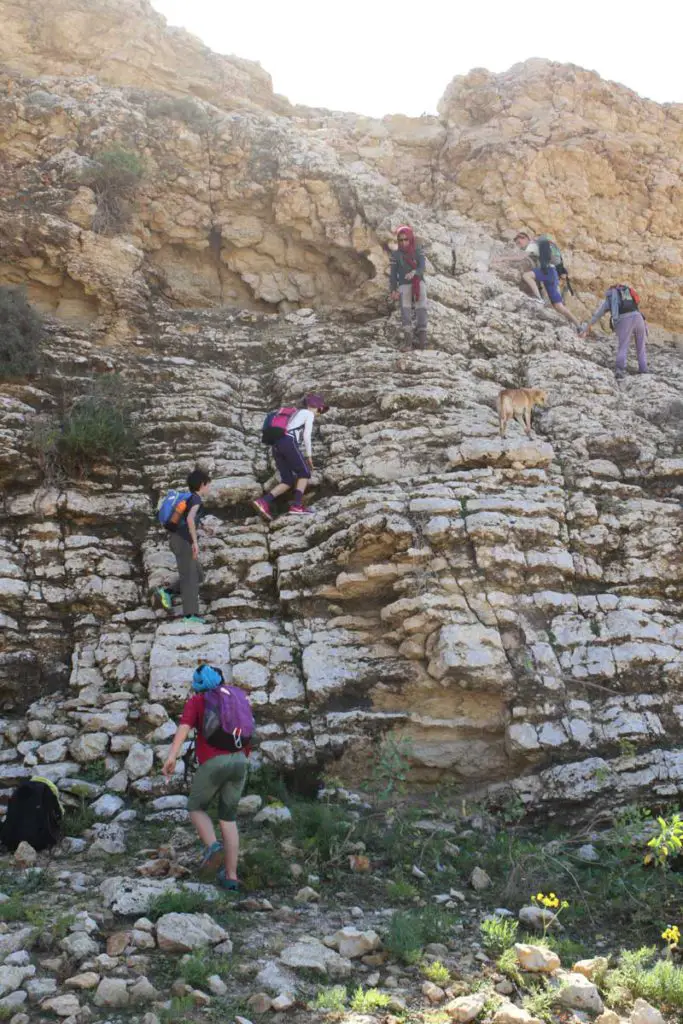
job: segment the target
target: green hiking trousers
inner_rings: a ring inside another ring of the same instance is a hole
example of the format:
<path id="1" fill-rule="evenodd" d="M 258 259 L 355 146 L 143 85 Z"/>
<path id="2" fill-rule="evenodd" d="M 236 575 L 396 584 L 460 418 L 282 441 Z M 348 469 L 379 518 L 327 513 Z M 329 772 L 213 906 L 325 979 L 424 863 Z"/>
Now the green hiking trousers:
<path id="1" fill-rule="evenodd" d="M 206 810 L 214 797 L 218 794 L 218 820 L 231 822 L 236 820 L 237 806 L 245 785 L 248 768 L 248 759 L 242 751 L 212 757 L 199 766 L 193 778 L 187 806 L 189 811 Z"/>

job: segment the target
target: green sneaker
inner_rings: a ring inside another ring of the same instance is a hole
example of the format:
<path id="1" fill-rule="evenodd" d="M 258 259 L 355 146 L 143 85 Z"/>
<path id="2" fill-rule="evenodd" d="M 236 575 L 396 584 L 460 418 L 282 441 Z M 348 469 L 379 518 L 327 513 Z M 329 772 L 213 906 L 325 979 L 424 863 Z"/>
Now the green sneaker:
<path id="1" fill-rule="evenodd" d="M 193 623 L 204 624 L 205 622 L 204 618 L 197 616 L 191 615 L 193 616 L 184 616 L 182 621 L 186 623 Z"/>
<path id="2" fill-rule="evenodd" d="M 223 867 L 217 872 L 216 879 L 216 884 L 223 889 L 230 892 L 239 892 L 239 880 L 227 879 L 225 867 Z"/>
<path id="3" fill-rule="evenodd" d="M 156 593 L 160 600 L 162 606 L 166 611 L 170 611 L 172 608 L 172 595 L 163 587 L 156 588 Z"/>

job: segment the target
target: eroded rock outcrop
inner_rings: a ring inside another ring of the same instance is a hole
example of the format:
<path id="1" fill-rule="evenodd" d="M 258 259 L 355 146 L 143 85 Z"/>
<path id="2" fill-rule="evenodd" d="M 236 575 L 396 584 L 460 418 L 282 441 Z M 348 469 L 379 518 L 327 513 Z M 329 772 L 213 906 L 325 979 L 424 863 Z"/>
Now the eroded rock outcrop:
<path id="1" fill-rule="evenodd" d="M 67 700 L 49 696 L 34 705 L 24 728 L 8 720 L 8 736 L 32 738 L 28 753 L 47 774 L 71 778 L 89 755 L 71 746 L 78 762 L 56 761 L 41 744 L 82 733 L 104 738 L 110 774 L 119 775 L 133 745 L 141 739 L 159 765 L 174 726 L 139 708 L 150 702 L 176 712 L 199 654 L 222 665 L 251 694 L 260 723 L 261 755 L 285 767 L 336 759 L 336 770 L 351 778 L 367 769 L 367 738 L 387 732 L 410 741 L 416 778 L 431 779 L 445 771 L 467 784 L 513 783 L 523 800 L 537 807 L 606 794 L 611 802 L 641 792 L 672 795 L 682 782 L 680 576 L 680 424 L 676 411 L 682 371 L 669 348 L 652 350 L 654 376 L 613 383 L 611 341 L 579 342 L 573 332 L 508 285 L 472 270 L 453 280 L 437 273 L 433 283 L 449 300 L 433 306 L 433 352 L 400 354 L 391 322 L 382 317 L 350 330 L 346 320 L 303 311 L 279 317 L 250 313 L 175 313 L 158 306 L 156 334 L 140 335 L 138 347 L 111 346 L 106 353 L 128 381 L 143 411 L 143 452 L 114 485 L 106 473 L 69 490 L 31 489 L 31 474 L 12 478 L 2 588 L 6 630 L 4 668 L 6 681 L 70 678 Z M 172 558 L 153 516 L 151 496 L 183 475 L 200 458 L 214 474 L 215 535 L 204 542 L 206 625 L 173 623 L 146 605 L 152 589 L 171 578 Z M 271 475 L 257 430 L 266 409 L 316 384 L 333 406 L 319 429 L 314 521 L 279 519 L 270 528 L 254 518 L 247 503 Z M 493 402 L 499 386 L 523 382 L 547 388 L 552 399 L 531 439 L 516 426 L 502 443 Z M 31 464 L 27 446 L 32 418 L 51 400 L 48 392 L 17 385 L 8 390 L 5 424 L 17 466 Z M 59 332 L 50 345 L 58 372 L 90 365 L 98 350 Z M 130 773 L 121 782 L 143 797 L 167 792 L 161 778 Z M 483 239 L 464 230 L 457 243 L 474 261 Z M 1 766 L 6 785 L 28 769 L 17 755 Z"/>
<path id="2" fill-rule="evenodd" d="M 38 766 L 69 793 L 101 799 L 103 789 L 81 778 L 84 764 L 104 763 L 107 790 L 155 799 L 168 792 L 158 773 L 190 673 L 200 655 L 221 665 L 252 696 L 260 726 L 260 756 L 288 768 L 334 761 L 348 779 L 366 772 L 369 741 L 382 734 L 409 741 L 415 779 L 429 781 L 446 772 L 468 787 L 501 786 L 537 809 L 602 797 L 611 805 L 641 794 L 664 799 L 683 787 L 683 637 L 681 633 L 681 357 L 665 330 L 652 328 L 651 375 L 614 383 L 612 339 L 584 340 L 491 269 L 503 246 L 476 223 L 541 217 L 542 189 L 521 187 L 535 165 L 524 159 L 505 179 L 512 196 L 517 180 L 526 207 L 501 199 L 476 176 L 499 156 L 512 103 L 523 155 L 527 137 L 522 81 L 570 74 L 546 63 L 513 70 L 505 88 L 478 72 L 452 85 L 439 119 L 360 120 L 282 106 L 253 69 L 237 83 L 219 78 L 228 65 L 155 19 L 137 32 L 142 51 L 122 32 L 122 60 L 104 68 L 104 45 L 75 69 L 57 54 L 34 80 L 36 56 L 52 53 L 46 31 L 28 39 L 22 18 L 12 22 L 18 60 L 4 72 L 0 114 L 4 161 L 0 281 L 25 283 L 33 299 L 54 312 L 41 380 L 3 385 L 0 412 L 4 521 L 0 551 L 1 675 L 8 712 L 32 702 L 25 717 L 4 719 L 0 787 L 7 789 Z M 117 471 L 103 464 L 85 481 L 46 481 L 32 429 L 37 417 L 58 407 L 65 378 L 120 372 L 139 412 L 141 453 Z M 248 504 L 272 475 L 257 432 L 266 410 L 316 387 L 332 404 L 319 432 L 314 520 L 257 521 Z M 172 575 L 173 560 L 152 512 L 160 490 L 182 479 L 198 459 L 212 472 L 215 533 L 203 543 L 207 624 L 185 625 L 150 607 L 150 593 Z M 428 241 L 432 351 L 402 354 L 385 300 L 388 232 L 405 219 Z M 100 196 L 85 182 L 102 152 L 115 145 L 140 156 L 144 167 L 123 233 L 95 231 Z M 501 386 L 543 386 L 551 398 L 530 439 L 513 426 L 504 442 L 498 435 L 495 398 Z M 650 261 L 646 288 L 664 324 L 675 328 L 679 309 L 660 288 L 661 264 Z M 153 61 L 158 33 L 164 60 L 176 60 L 177 90 L 203 99 L 164 97 L 165 75 Z M 586 254 L 603 241 L 590 209 L 581 221 Z M 111 851 L 123 843 L 119 825 L 100 822 L 98 844 Z M 87 23 L 85 5 L 63 1 L 52 9 L 73 14 L 74 31 Z M 666 129 L 647 166 L 663 153 L 677 109 L 660 108 Z M 572 70 L 574 106 L 594 76 Z M 596 264 L 585 277 L 584 301 L 603 270 Z M 202 88 L 187 86 L 196 61 L 203 69 Z M 549 138 L 556 131 L 554 111 L 541 119 Z M 610 103 L 611 85 L 592 104 Z M 143 2 L 124 5 L 146 17 Z"/>

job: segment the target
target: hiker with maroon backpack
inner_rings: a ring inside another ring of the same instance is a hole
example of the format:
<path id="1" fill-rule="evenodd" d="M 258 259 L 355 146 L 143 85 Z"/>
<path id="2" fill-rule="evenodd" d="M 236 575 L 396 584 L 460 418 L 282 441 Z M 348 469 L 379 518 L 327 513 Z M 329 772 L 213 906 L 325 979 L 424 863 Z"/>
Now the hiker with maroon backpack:
<path id="1" fill-rule="evenodd" d="M 591 328 L 605 313 L 610 313 L 610 326 L 615 331 L 618 341 L 615 374 L 616 379 L 622 379 L 626 374 L 626 364 L 631 337 L 635 335 L 636 351 L 640 374 L 648 374 L 646 346 L 648 331 L 645 319 L 639 310 L 640 297 L 628 284 L 612 285 L 607 291 L 604 300 L 595 312 L 581 334 L 581 338 L 587 338 Z"/>
<path id="2" fill-rule="evenodd" d="M 267 520 L 273 520 L 273 504 L 278 497 L 293 488 L 293 501 L 289 508 L 289 514 L 308 515 L 313 514 L 313 510 L 303 505 L 303 496 L 313 471 L 312 452 L 312 430 L 316 414 L 327 412 L 329 407 L 320 394 L 309 394 L 304 398 L 304 408 L 283 407 L 267 415 L 262 428 L 262 442 L 269 445 L 281 480 L 272 490 L 252 502 L 253 507 Z"/>
<path id="3" fill-rule="evenodd" d="M 237 868 L 239 849 L 239 836 L 236 821 L 237 807 L 245 785 L 254 726 L 253 714 L 246 694 L 239 688 L 226 683 L 221 670 L 201 663 L 193 675 L 192 687 L 195 692 L 185 704 L 178 727 L 161 772 L 168 780 L 175 772 L 178 755 L 191 730 L 196 729 L 196 756 L 199 766 L 194 776 L 187 804 L 192 822 L 204 847 L 199 866 L 201 872 L 214 871 L 223 859 L 223 867 L 218 870 L 216 881 L 219 886 L 230 891 L 238 891 Z M 218 841 L 207 808 L 218 795 L 218 815 L 222 841 Z"/>
<path id="4" fill-rule="evenodd" d="M 404 337 L 406 345 L 423 349 L 427 347 L 427 328 L 428 320 L 427 293 L 424 278 L 426 264 L 423 249 L 416 244 L 414 233 L 410 226 L 404 225 L 397 229 L 398 249 L 391 255 L 390 272 L 390 289 L 391 297 L 394 301 L 399 300 Z M 417 342 L 413 341 L 412 314 L 413 303 L 415 307 L 417 334 Z"/>

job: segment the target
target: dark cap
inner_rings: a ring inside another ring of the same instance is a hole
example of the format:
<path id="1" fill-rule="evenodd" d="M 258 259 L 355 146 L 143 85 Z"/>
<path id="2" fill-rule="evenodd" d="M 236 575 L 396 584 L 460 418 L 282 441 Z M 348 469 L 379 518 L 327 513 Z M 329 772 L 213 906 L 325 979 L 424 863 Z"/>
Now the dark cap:
<path id="1" fill-rule="evenodd" d="M 324 399 L 320 394 L 310 393 L 305 396 L 304 402 L 307 407 L 316 409 L 322 413 L 326 412 L 330 407 L 325 403 Z"/>

